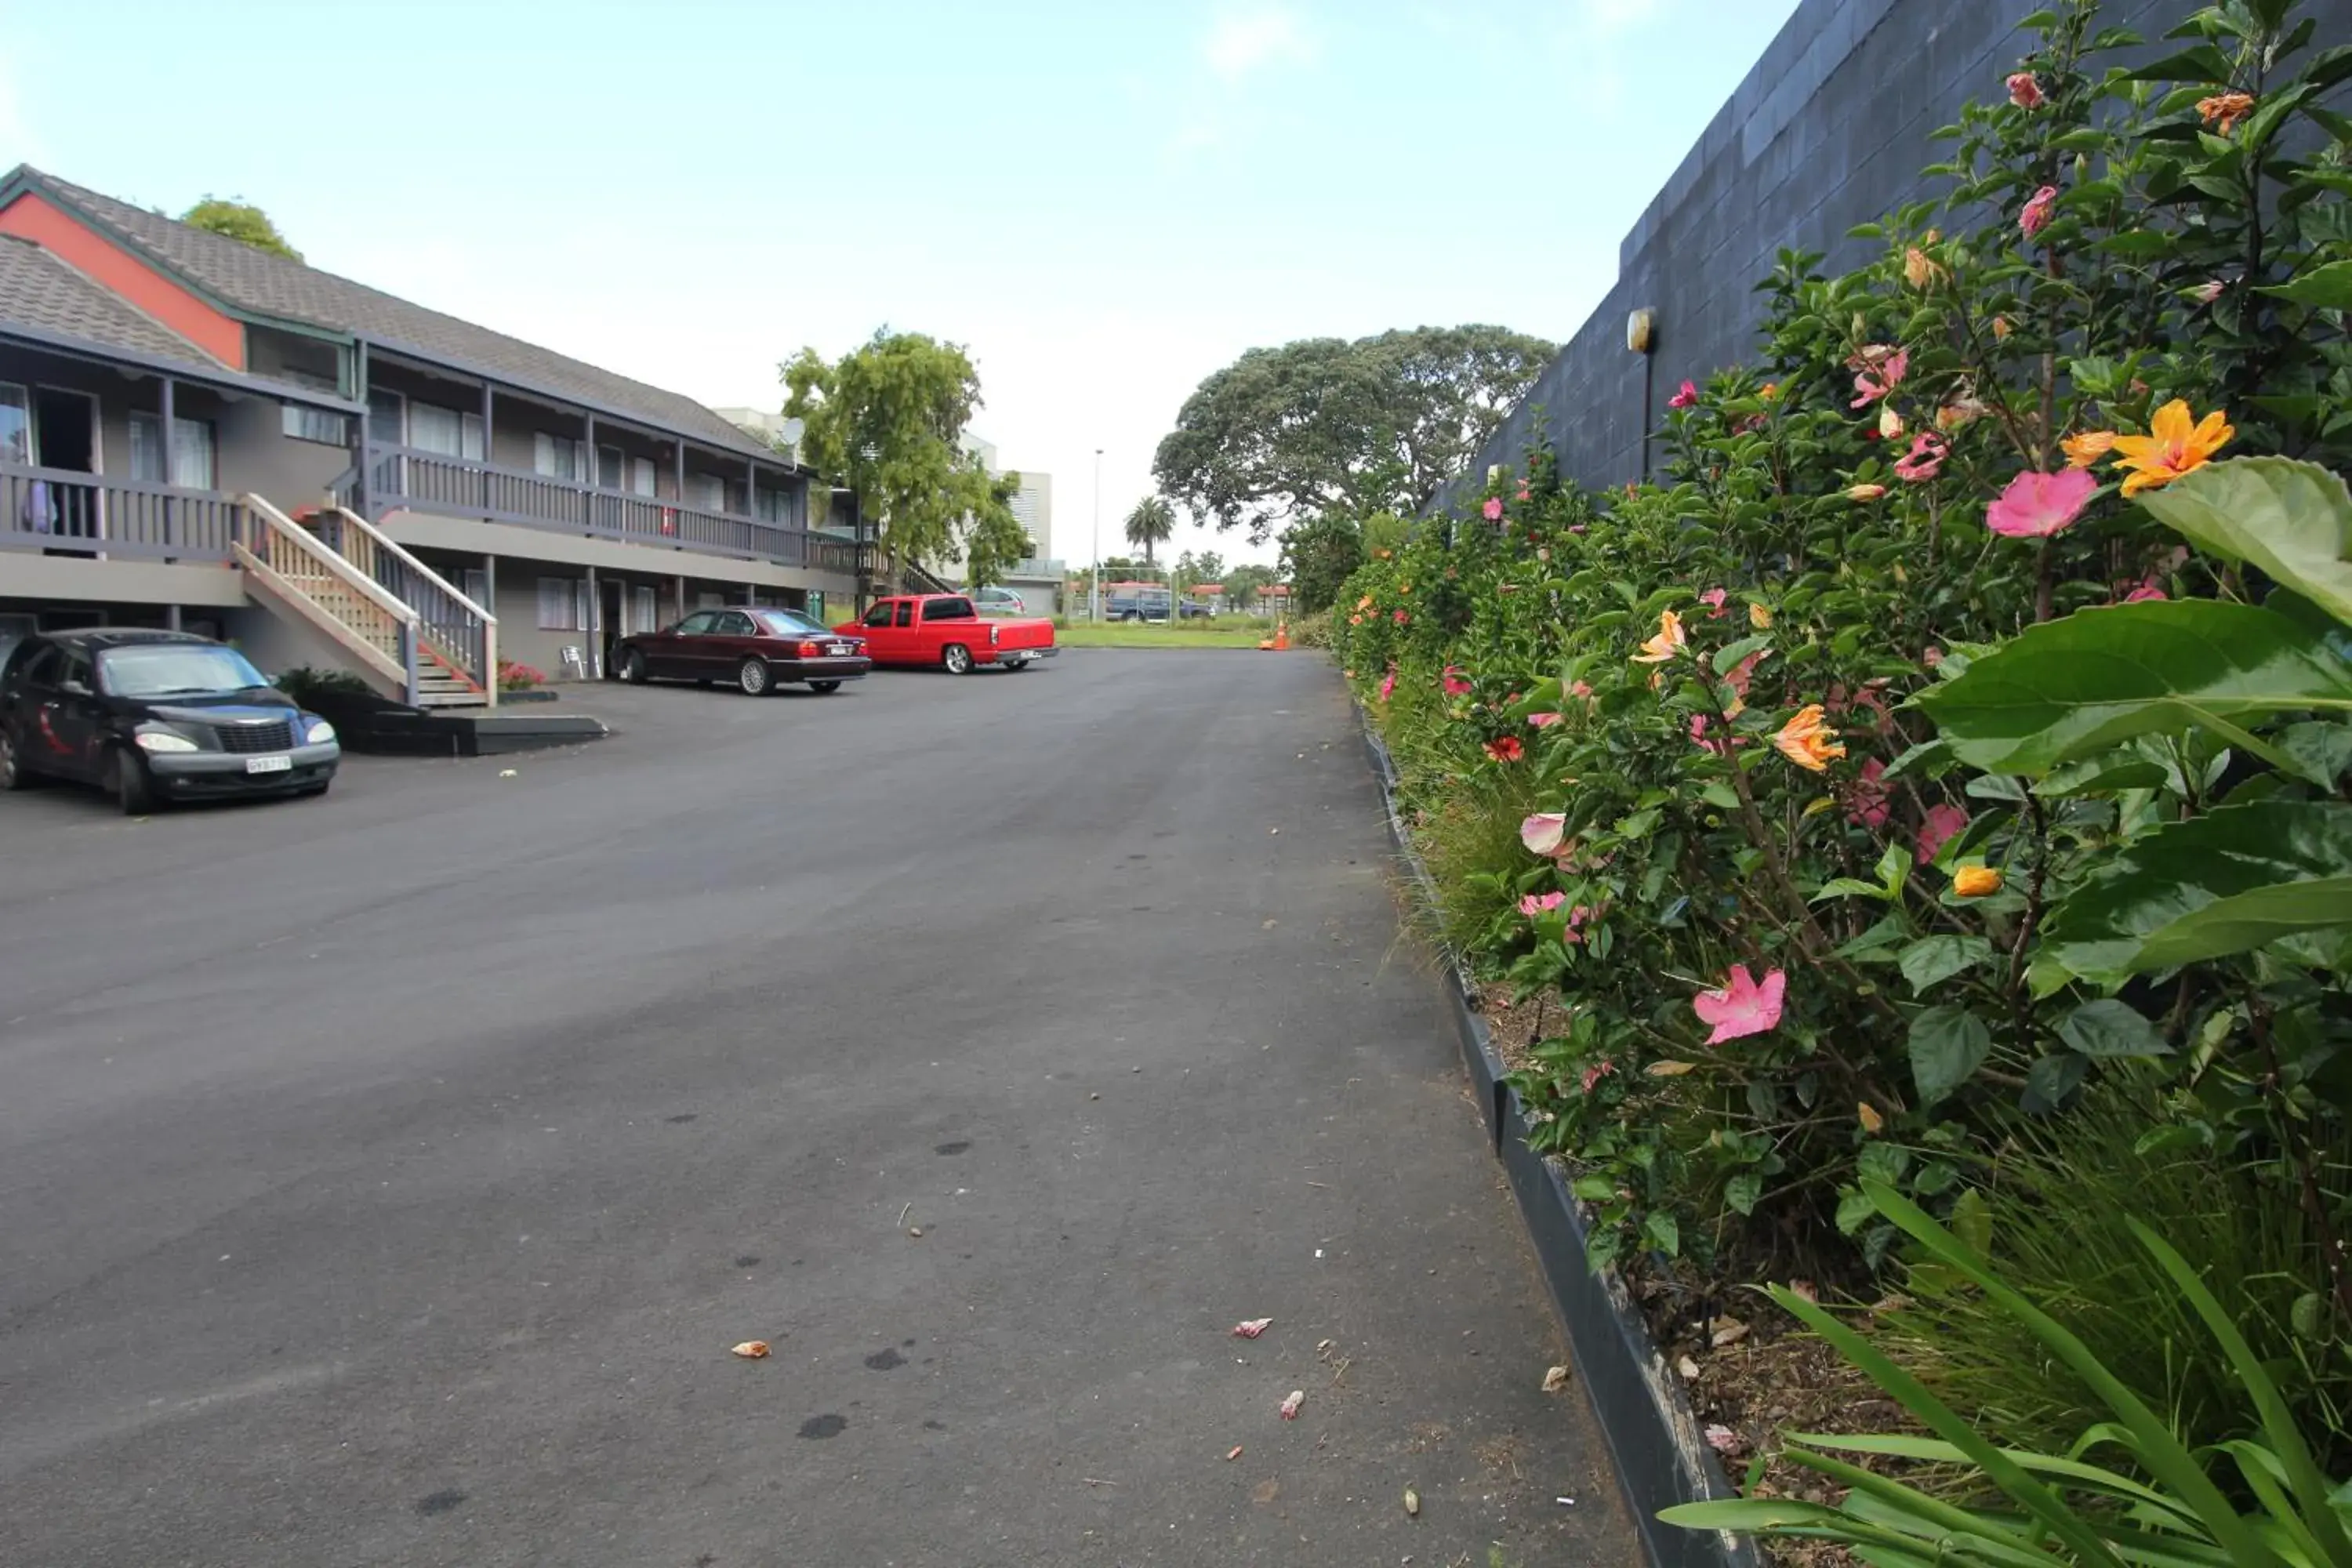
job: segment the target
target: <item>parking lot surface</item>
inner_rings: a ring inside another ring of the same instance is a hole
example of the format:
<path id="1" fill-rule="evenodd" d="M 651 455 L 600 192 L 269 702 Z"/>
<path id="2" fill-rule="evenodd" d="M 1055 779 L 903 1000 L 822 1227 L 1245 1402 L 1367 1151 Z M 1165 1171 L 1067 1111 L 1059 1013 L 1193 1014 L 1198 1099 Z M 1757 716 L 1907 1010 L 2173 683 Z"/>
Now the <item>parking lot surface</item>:
<path id="1" fill-rule="evenodd" d="M 1396 916 L 1388 846 L 1341 683 L 1314 654 L 1076 652 L 1028 675 L 881 675 L 829 698 L 614 688 L 580 694 L 616 733 L 579 750 L 457 763 L 352 758 L 329 798 L 122 818 L 95 796 L 59 789 L 0 799 L 0 1563 L 17 1568 L 408 1564 L 840 1565 L 1629 1563 L 1634 1549 L 1580 1397 L 1539 1392 L 1560 1342 L 1454 1059 L 1440 989 Z"/>

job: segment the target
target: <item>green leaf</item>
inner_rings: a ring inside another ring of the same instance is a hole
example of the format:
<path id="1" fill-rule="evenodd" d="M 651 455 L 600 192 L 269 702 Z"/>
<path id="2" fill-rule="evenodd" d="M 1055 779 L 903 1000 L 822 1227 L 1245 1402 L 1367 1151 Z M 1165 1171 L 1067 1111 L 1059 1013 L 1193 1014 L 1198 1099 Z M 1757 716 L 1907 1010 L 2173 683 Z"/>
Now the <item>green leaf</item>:
<path id="1" fill-rule="evenodd" d="M 2242 728 L 2235 721 L 2300 709 L 2352 711 L 2352 670 L 2307 629 L 2274 612 L 2244 605 L 2184 600 L 2100 607 L 2029 627 L 1950 683 L 1928 689 L 1918 696 L 1961 760 L 1988 773 L 2040 774 L 2143 733 L 2178 731 L 2199 725 L 2301 777 L 2301 763 Z"/>
<path id="2" fill-rule="evenodd" d="M 1915 1080 L 1923 1103 L 1937 1101 L 1974 1076 L 1990 1052 L 1991 1033 L 1982 1020 L 1962 1007 L 1945 1005 L 1926 1009 L 1913 1020 L 1909 1033 L 1909 1057 Z"/>
<path id="3" fill-rule="evenodd" d="M 1990 958 L 1993 950 L 1990 940 L 1983 936 L 1946 934 L 1928 937 L 1910 945 L 1898 955 L 1899 967 L 1917 996 L 1945 980 Z"/>
<path id="4" fill-rule="evenodd" d="M 1913 865 L 1913 857 L 1910 850 L 1898 844 L 1889 844 L 1874 869 L 1888 901 L 1898 900 Z"/>
<path id="5" fill-rule="evenodd" d="M 2061 766 L 2033 786 L 2032 794 L 2049 800 L 2089 794 L 2162 787 L 2168 775 L 2161 764 L 2131 754 L 2110 754 Z"/>
<path id="6" fill-rule="evenodd" d="M 2284 284 L 2262 286 L 2256 291 L 2287 299 L 2313 309 L 2352 310 L 2352 260 L 2340 260 L 2313 268 Z"/>
<path id="7" fill-rule="evenodd" d="M 1851 1237 L 1876 1215 L 1875 1205 L 1868 1196 L 1857 1190 L 1849 1190 L 1842 1194 L 1835 1214 L 1835 1226 L 1842 1235 Z"/>
<path id="8" fill-rule="evenodd" d="M 1603 1175 L 1588 1173 L 1575 1179 L 1571 1190 L 1576 1197 L 1588 1202 L 1604 1203 L 1613 1200 L 1617 1194 L 1617 1182 Z"/>
<path id="9" fill-rule="evenodd" d="M 2075 1051 L 2087 1058 L 2157 1057 L 2171 1054 L 2172 1047 L 2144 1016 L 2117 999 L 2100 999 L 2081 1005 L 2058 1026 L 2061 1037 Z"/>
<path id="10" fill-rule="evenodd" d="M 2271 577 L 2326 610 L 2339 621 L 2352 624 L 2352 495 L 2343 479 L 2316 465 L 2281 458 L 2252 458 L 2208 466 L 2138 498 L 2149 512 L 2208 552 L 2255 565 Z M 2352 292 L 2352 261 L 2345 261 L 2298 280 L 2340 270 L 2345 289 Z"/>
<path id="11" fill-rule="evenodd" d="M 1950 1216 L 1951 1228 L 1963 1244 L 1982 1256 L 1990 1257 L 1992 1218 L 1989 1205 L 1979 1190 L 1970 1187 L 1956 1200 Z"/>
<path id="12" fill-rule="evenodd" d="M 1739 804 L 1737 793 L 1728 785 L 1719 782 L 1711 782 L 1701 790 L 1702 798 L 1721 809 L 1737 810 Z"/>
<path id="13" fill-rule="evenodd" d="M 1644 1217 L 1643 1232 L 1653 1247 L 1671 1258 L 1679 1256 L 1678 1225 L 1674 1215 L 1665 1212 L 1654 1211 Z"/>
<path id="14" fill-rule="evenodd" d="M 2046 928 L 2047 940 L 2064 966 L 2089 980 L 2114 985 L 2132 974 L 2246 952 L 2296 932 L 2352 927 L 2352 805 L 2273 798 L 2222 807 L 2202 816 L 2167 825 L 2136 842 L 2116 858 L 2111 867 L 2058 905 Z"/>
<path id="15" fill-rule="evenodd" d="M 1754 1172 L 1744 1172 L 1730 1178 L 1725 1188 L 1725 1200 L 1727 1205 L 1743 1215 L 1751 1215 L 1762 1194 L 1763 1178 Z"/>
<path id="16" fill-rule="evenodd" d="M 1885 890 L 1880 885 L 1853 879 L 1841 878 L 1826 882 L 1813 896 L 1810 902 L 1818 902 L 1843 897 L 1864 897 L 1882 900 L 1887 897 Z"/>
<path id="17" fill-rule="evenodd" d="M 2231 79 L 2230 62 L 2218 47 L 2210 44 L 2204 44 L 2169 56 L 2133 71 L 2126 79 L 2153 82 L 2174 81 L 2205 84 L 2226 84 Z"/>
<path id="18" fill-rule="evenodd" d="M 2036 1059 L 2029 1069 L 2021 1105 L 2029 1114 L 2047 1115 L 2060 1109 L 2083 1081 L 2087 1073 L 2088 1059 L 2070 1051 L 2057 1051 Z"/>

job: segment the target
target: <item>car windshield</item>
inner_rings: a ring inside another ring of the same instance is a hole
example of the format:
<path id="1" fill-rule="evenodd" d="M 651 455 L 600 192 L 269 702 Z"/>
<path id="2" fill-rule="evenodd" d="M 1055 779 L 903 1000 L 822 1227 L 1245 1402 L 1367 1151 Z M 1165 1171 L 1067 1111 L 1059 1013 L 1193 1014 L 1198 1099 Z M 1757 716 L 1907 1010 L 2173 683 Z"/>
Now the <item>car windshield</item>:
<path id="1" fill-rule="evenodd" d="M 170 696 L 226 695 L 268 685 L 261 674 L 236 650 L 225 647 L 187 644 L 166 644 L 107 649 L 100 655 L 99 667 L 102 687 L 111 696 L 137 699 Z"/>
<path id="2" fill-rule="evenodd" d="M 769 632 L 782 636 L 824 635 L 828 629 L 794 611 L 777 609 L 763 609 L 756 612 L 758 618 Z"/>

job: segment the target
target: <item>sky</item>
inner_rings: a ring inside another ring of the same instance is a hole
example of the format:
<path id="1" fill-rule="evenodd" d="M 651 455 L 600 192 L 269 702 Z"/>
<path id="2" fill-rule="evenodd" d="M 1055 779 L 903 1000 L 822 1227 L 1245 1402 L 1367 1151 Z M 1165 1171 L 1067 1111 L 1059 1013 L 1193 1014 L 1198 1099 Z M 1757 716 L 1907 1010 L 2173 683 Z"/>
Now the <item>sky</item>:
<path id="1" fill-rule="evenodd" d="M 781 406 L 777 366 L 806 343 L 831 358 L 887 325 L 963 343 L 978 365 L 986 405 L 972 424 L 1006 466 L 1054 475 L 1054 552 L 1075 564 L 1092 559 L 1097 448 L 1102 552 L 1120 553 L 1119 521 L 1152 489 L 1151 453 L 1201 380 L 1254 345 L 1478 321 L 1564 342 L 1610 287 L 1619 242 L 1790 13 L 1796 0 L 834 0 L 830 3 L 257 0 L 0 0 L 0 170 L 26 161 L 72 182 L 175 214 L 208 194 L 259 204 L 312 264 L 717 405 Z M 1174 546 L 1271 561 L 1271 548 L 1183 526 Z"/>

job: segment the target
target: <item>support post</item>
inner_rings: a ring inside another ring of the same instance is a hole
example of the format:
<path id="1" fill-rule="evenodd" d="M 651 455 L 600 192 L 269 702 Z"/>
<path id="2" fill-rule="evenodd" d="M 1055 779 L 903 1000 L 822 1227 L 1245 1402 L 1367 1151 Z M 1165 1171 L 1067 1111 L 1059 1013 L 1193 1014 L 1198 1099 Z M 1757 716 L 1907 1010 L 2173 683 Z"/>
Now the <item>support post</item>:
<path id="1" fill-rule="evenodd" d="M 494 394 L 492 384 L 486 380 L 481 387 L 482 458 L 484 468 L 481 475 L 482 502 L 486 516 L 491 509 L 491 476 L 488 468 L 494 458 L 493 400 Z"/>
<path id="2" fill-rule="evenodd" d="M 499 663 L 496 641 L 497 592 L 496 554 L 486 553 L 484 559 L 484 602 L 482 607 L 492 619 L 484 627 L 484 652 L 486 700 L 489 707 L 497 707 L 499 690 Z M 485 400 L 487 405 L 488 393 L 486 385 Z"/>
<path id="3" fill-rule="evenodd" d="M 182 607 L 176 604 L 165 606 L 167 629 L 175 632 L 183 631 L 183 623 Z"/>
<path id="4" fill-rule="evenodd" d="M 162 378 L 160 403 L 163 482 L 168 487 L 174 483 L 173 458 L 174 443 L 175 408 L 175 385 L 173 378 L 168 375 Z M 166 494 L 162 500 L 163 542 L 167 547 L 175 542 L 173 535 L 173 498 Z"/>
<path id="5" fill-rule="evenodd" d="M 595 569 L 591 565 L 586 570 L 586 599 L 584 661 L 588 677 L 593 679 L 602 679 L 603 662 L 599 625 L 601 618 L 601 601 L 599 585 Z"/>
<path id="6" fill-rule="evenodd" d="M 412 708 L 421 706 L 421 678 L 418 644 L 415 626 L 404 620 L 399 626 L 399 642 L 404 678 L 404 701 Z"/>
<path id="7" fill-rule="evenodd" d="M 581 478 L 583 494 L 584 521 L 593 528 L 597 521 L 596 491 L 601 486 L 600 458 L 596 443 L 596 423 L 593 413 L 583 413 L 585 437 L 583 452 L 585 472 Z"/>

